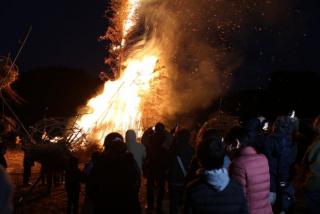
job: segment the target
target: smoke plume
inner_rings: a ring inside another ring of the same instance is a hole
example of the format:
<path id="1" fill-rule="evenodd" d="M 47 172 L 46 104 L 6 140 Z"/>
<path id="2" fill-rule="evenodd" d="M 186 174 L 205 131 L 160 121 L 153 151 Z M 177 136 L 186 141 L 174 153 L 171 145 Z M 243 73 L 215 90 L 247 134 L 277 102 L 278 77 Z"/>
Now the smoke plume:
<path id="1" fill-rule="evenodd" d="M 159 76 L 156 84 L 152 88 L 152 96 L 144 98 L 144 117 L 152 117 L 152 122 L 159 120 L 167 120 L 178 114 L 187 114 L 192 111 L 208 107 L 215 99 L 224 94 L 228 87 L 234 69 L 241 64 L 242 59 L 241 46 L 241 40 L 247 37 L 247 30 L 249 21 L 256 17 L 257 13 L 262 13 L 270 0 L 263 4 L 250 0 L 239 0 L 235 1 L 223 0 L 143 0 L 138 10 L 137 25 L 133 31 L 127 36 L 126 57 L 132 55 L 143 54 L 145 49 L 155 49 L 159 57 L 158 68 Z"/>

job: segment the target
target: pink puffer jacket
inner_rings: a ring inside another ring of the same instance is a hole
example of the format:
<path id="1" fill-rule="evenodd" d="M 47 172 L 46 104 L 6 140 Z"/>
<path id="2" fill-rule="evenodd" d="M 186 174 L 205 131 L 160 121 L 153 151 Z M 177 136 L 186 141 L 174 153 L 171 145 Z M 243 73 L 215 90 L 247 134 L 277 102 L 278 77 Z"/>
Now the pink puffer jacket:
<path id="1" fill-rule="evenodd" d="M 272 208 L 269 199 L 270 179 L 268 162 L 266 157 L 261 154 L 257 154 L 256 150 L 252 147 L 244 147 L 240 152 L 239 156 L 232 160 L 230 167 L 230 176 L 235 180 L 242 184 L 247 201 L 249 213 L 254 214 L 268 214 L 272 213 Z"/>

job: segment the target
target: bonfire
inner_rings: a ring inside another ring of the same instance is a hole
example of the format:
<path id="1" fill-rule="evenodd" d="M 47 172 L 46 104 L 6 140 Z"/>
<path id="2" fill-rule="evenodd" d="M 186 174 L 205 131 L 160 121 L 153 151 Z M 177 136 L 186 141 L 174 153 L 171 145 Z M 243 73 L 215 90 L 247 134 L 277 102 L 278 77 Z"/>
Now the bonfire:
<path id="1" fill-rule="evenodd" d="M 81 130 L 87 134 L 87 140 L 96 143 L 102 144 L 105 136 L 110 132 L 119 132 L 123 135 L 127 129 L 134 129 L 140 137 L 144 128 L 151 124 L 142 119 L 148 117 L 143 108 L 143 104 L 147 97 L 152 97 L 152 87 L 155 87 L 157 78 L 159 75 L 157 71 L 157 63 L 159 59 L 159 52 L 154 43 L 145 43 L 139 47 L 139 51 L 132 48 L 132 44 L 128 45 L 127 40 L 135 25 L 137 17 L 136 12 L 140 5 L 141 1 L 137 0 L 129 0 L 127 1 L 114 1 L 112 8 L 115 14 L 112 19 L 112 24 L 108 29 L 106 35 L 102 38 L 108 40 L 112 44 L 109 48 L 109 57 L 104 61 L 113 71 L 116 80 L 105 82 L 102 93 L 91 99 L 87 103 L 86 107 L 82 108 L 80 112 L 86 112 L 76 122 Z"/>

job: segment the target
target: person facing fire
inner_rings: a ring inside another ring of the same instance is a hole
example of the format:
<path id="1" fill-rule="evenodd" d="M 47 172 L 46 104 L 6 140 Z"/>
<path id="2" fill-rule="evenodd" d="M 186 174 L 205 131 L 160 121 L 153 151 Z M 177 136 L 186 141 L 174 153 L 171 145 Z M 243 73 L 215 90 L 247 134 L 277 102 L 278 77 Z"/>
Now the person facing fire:
<path id="1" fill-rule="evenodd" d="M 80 183 L 82 177 L 80 169 L 78 167 L 78 160 L 75 156 L 71 156 L 69 160 L 69 162 L 65 175 L 65 187 L 67 194 L 68 199 L 67 204 L 67 214 L 77 214 L 79 209 L 79 203 Z"/>
<path id="2" fill-rule="evenodd" d="M 190 143 L 190 138 L 191 134 L 189 130 L 185 129 L 181 129 L 176 132 L 174 138 L 172 145 L 170 149 L 170 157 L 168 173 L 167 177 L 169 190 L 170 208 L 170 214 L 178 214 L 181 206 L 184 190 L 185 190 L 186 178 L 190 164 L 194 154 L 194 150 Z"/>
<path id="3" fill-rule="evenodd" d="M 126 144 L 125 144 L 122 136 L 118 133 L 113 132 L 107 135 L 104 142 L 104 151 L 94 165 L 88 177 L 86 188 L 86 193 L 88 198 L 92 203 L 93 211 L 89 213 L 124 213 L 122 214 L 130 213 L 134 214 L 137 213 L 141 213 L 141 211 L 138 194 L 140 182 L 140 171 L 134 159 L 132 154 L 128 152 Z"/>
<path id="4" fill-rule="evenodd" d="M 144 174 L 146 175 L 147 181 L 147 194 L 148 212 L 153 210 L 154 206 L 154 189 L 157 185 L 158 191 L 156 201 L 157 211 L 160 212 L 162 211 L 162 202 L 164 197 L 165 191 L 166 172 L 168 168 L 169 151 L 165 145 L 168 139 L 168 133 L 165 128 L 164 124 L 159 122 L 155 126 L 153 135 L 150 138 L 150 140 L 146 146 L 147 152 L 147 157 L 145 170 Z"/>
<path id="5" fill-rule="evenodd" d="M 139 167 L 140 171 L 141 173 L 142 171 L 142 166 L 144 161 L 146 157 L 146 150 L 144 145 L 139 143 L 137 143 L 136 134 L 134 130 L 129 130 L 126 132 L 125 139 L 127 146 L 129 152 L 133 154 L 133 156 Z"/>
<path id="6" fill-rule="evenodd" d="M 231 178 L 238 182 L 242 185 L 248 205 L 249 213 L 262 214 L 269 214 L 273 213 L 271 205 L 269 201 L 270 179 L 268 161 L 266 157 L 262 154 L 258 153 L 253 146 L 252 138 L 245 128 L 239 127 L 233 127 L 228 134 L 226 138 L 227 150 L 233 154 L 231 160 L 232 161 L 229 169 Z"/>
<path id="7" fill-rule="evenodd" d="M 267 149 L 266 155 L 269 161 L 271 183 L 270 190 L 273 200 L 270 202 L 274 203 L 274 201 L 279 202 L 280 211 L 283 213 L 287 213 L 292 209 L 294 200 L 294 189 L 292 184 L 293 176 L 293 170 L 294 164 L 296 157 L 296 145 L 293 140 L 293 135 L 298 131 L 299 127 L 299 121 L 296 117 L 286 116 L 279 116 L 274 123 L 273 128 L 273 132 L 266 140 L 265 144 L 267 145 L 266 149 Z"/>

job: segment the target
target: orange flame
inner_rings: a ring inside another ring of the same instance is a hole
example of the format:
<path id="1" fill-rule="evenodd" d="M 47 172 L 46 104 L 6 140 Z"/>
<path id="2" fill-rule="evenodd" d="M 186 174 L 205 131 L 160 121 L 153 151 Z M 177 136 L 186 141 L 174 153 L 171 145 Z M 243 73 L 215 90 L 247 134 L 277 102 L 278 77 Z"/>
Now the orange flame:
<path id="1" fill-rule="evenodd" d="M 151 83 L 157 74 L 155 70 L 158 59 L 155 48 L 148 48 L 148 50 L 142 50 L 135 54 L 131 54 L 128 58 L 124 60 L 123 66 L 125 67 L 118 80 L 114 81 L 107 81 L 104 85 L 103 93 L 89 100 L 86 107 L 89 111 L 88 113 L 79 118 L 76 122 L 80 127 L 87 135 L 87 139 L 89 142 L 93 141 L 102 144 L 105 136 L 109 133 L 115 131 L 124 134 L 127 129 L 134 129 L 141 137 L 143 128 L 142 125 L 142 99 L 150 94 Z M 135 24 L 135 14 L 140 2 L 139 0 L 128 0 L 126 7 L 126 18 L 123 24 L 122 32 L 123 38 L 127 35 Z M 122 49 L 125 44 L 125 39 L 122 39 L 120 48 L 119 46 L 112 47 L 114 49 Z"/>

